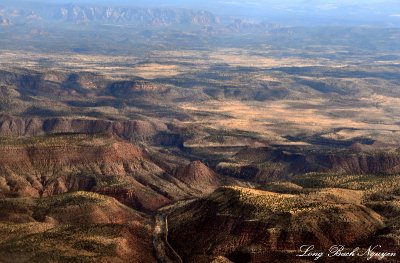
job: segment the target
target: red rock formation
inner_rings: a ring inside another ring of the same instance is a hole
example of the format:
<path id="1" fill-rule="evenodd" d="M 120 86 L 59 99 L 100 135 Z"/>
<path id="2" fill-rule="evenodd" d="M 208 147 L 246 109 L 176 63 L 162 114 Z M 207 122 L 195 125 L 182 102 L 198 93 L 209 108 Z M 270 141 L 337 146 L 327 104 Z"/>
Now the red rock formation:
<path id="1" fill-rule="evenodd" d="M 166 174 L 164 170 L 150 160 L 149 153 L 145 153 L 137 147 L 114 137 L 78 135 L 58 135 L 56 136 L 42 136 L 30 138 L 10 139 L 1 139 L 0 156 L 0 184 L 1 196 L 6 197 L 45 197 L 67 192 L 80 190 L 97 192 L 114 197 L 126 205 L 147 211 L 156 209 L 179 199 L 186 198 L 200 193 L 175 178 Z"/>
<path id="2" fill-rule="evenodd" d="M 313 244 L 319 249 L 325 250 L 334 244 L 353 245 L 368 238 L 384 225 L 381 216 L 364 206 L 343 200 L 338 203 L 323 193 L 313 193 L 306 196 L 282 195 L 269 192 L 242 189 L 220 188 L 206 198 L 192 202 L 172 210 L 168 217 L 169 223 L 169 242 L 187 262 L 195 262 L 194 257 L 202 255 L 204 260 L 205 254 L 209 256 L 224 256 L 236 262 L 248 257 L 250 262 L 269 262 L 278 254 L 284 255 L 289 260 L 283 262 L 293 262 L 297 257 L 290 257 L 290 251 L 296 251 L 303 244 Z M 292 211 L 291 202 L 296 202 Z"/>
<path id="3" fill-rule="evenodd" d="M 113 198 L 85 192 L 76 192 L 38 199 L 22 198 L 0 200 L 0 227 L 2 235 L 0 235 L 0 262 L 10 262 L 10 258 L 24 258 L 24 261 L 32 262 L 52 260 L 62 258 L 68 258 L 68 261 L 109 262 L 156 262 L 153 251 L 152 241 L 151 222 L 149 217 L 123 205 Z M 13 230 L 8 235 L 3 235 L 11 226 Z M 51 253 L 47 254 L 50 247 Z"/>
<path id="4" fill-rule="evenodd" d="M 199 191 L 203 193 L 209 193 L 213 191 L 217 188 L 222 185 L 222 181 L 219 175 L 212 170 L 200 161 L 194 161 L 182 169 L 178 170 L 175 177 L 182 181 L 192 188 Z"/>

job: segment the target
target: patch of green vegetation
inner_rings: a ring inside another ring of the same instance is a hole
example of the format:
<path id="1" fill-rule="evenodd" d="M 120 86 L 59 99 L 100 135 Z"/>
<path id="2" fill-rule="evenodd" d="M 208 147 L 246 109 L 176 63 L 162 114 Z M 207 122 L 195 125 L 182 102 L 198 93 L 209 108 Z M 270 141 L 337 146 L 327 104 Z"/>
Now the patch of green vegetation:
<path id="1" fill-rule="evenodd" d="M 43 208 L 58 207 L 64 207 L 76 205 L 81 206 L 88 204 L 99 203 L 104 203 L 107 199 L 106 197 L 92 192 L 77 191 L 79 192 L 74 192 L 57 195 L 46 198 L 40 198 L 35 200 L 38 206 Z"/>
<path id="2" fill-rule="evenodd" d="M 66 117 L 74 115 L 69 111 L 65 110 L 56 110 L 45 107 L 31 106 L 33 107 L 30 107 L 25 111 L 23 113 L 24 116 L 33 116 L 52 117 L 59 117 L 61 116 Z"/>
<path id="3" fill-rule="evenodd" d="M 98 254 L 111 255 L 115 254 L 116 245 L 114 244 L 105 244 L 91 240 L 80 240 L 76 242 L 71 246 L 75 249 L 82 250 L 84 250 Z"/>
<path id="4" fill-rule="evenodd" d="M 369 178 L 367 178 L 363 175 L 348 175 L 328 173 L 308 173 L 310 174 L 300 175 L 296 177 L 291 180 L 292 182 L 301 186 L 305 188 L 320 188 L 335 187 L 346 188 L 356 190 L 364 190 L 369 187 L 363 183 L 367 183 Z"/>
<path id="5" fill-rule="evenodd" d="M 310 192 L 308 189 L 304 189 L 304 188 L 296 184 L 289 182 L 271 182 L 273 183 L 268 183 L 261 188 L 264 190 L 278 193 L 289 194 L 298 194 Z"/>
<path id="6" fill-rule="evenodd" d="M 34 202 L 30 199 L 26 198 L 2 198 L 4 199 L 0 199 L 0 205 L 1 211 L 5 212 L 6 211 L 12 211 L 16 213 L 20 212 L 24 212 L 27 211 L 29 207 L 33 206 Z"/>
<path id="7" fill-rule="evenodd" d="M 317 209 L 334 209 L 334 205 L 326 204 L 320 201 L 310 200 L 307 195 L 299 195 L 279 194 L 246 188 L 232 187 L 225 187 L 216 192 L 216 200 L 223 200 L 229 197 L 228 203 L 222 202 L 220 209 L 222 213 L 229 211 L 229 214 L 233 214 L 239 216 L 244 214 L 250 218 L 256 218 L 260 220 L 267 219 L 274 214 L 298 213 L 304 211 L 309 211 Z"/>
<path id="8" fill-rule="evenodd" d="M 220 139 L 224 137 L 230 137 L 247 138 L 251 138 L 255 139 L 259 138 L 259 134 L 258 134 L 255 132 L 243 130 L 233 129 L 234 130 L 222 129 L 218 129 L 220 130 L 215 129 L 205 128 L 205 131 L 210 134 L 210 135 L 205 138 L 216 139 Z"/>
<path id="9" fill-rule="evenodd" d="M 101 189 L 107 188 L 110 187 L 115 187 L 122 188 L 127 187 L 131 184 L 130 183 L 128 180 L 121 176 L 114 176 L 94 175 L 94 176 L 96 183 L 96 188 Z"/>
<path id="10" fill-rule="evenodd" d="M 223 135 L 216 134 L 212 134 L 214 135 L 211 135 L 204 137 L 204 140 L 211 142 L 218 143 L 224 143 L 225 141 L 225 139 Z"/>
<path id="11" fill-rule="evenodd" d="M 119 232 L 124 228 L 122 225 L 114 224 L 90 224 L 92 225 L 85 226 L 71 225 L 67 225 L 62 227 L 62 235 L 64 236 L 68 236 L 68 235 L 72 236 L 78 233 L 83 237 L 88 238 L 86 237 L 94 236 L 110 238 L 115 238 L 119 236 Z"/>
<path id="12" fill-rule="evenodd" d="M 381 201 L 371 201 L 366 203 L 366 207 L 367 206 L 387 218 L 392 218 L 400 216 L 400 198 L 399 200 Z"/>
<path id="13" fill-rule="evenodd" d="M 0 243 L 0 259 L 10 258 L 13 255 L 22 255 L 30 262 L 98 262 L 100 257 L 107 256 L 115 256 L 117 244 L 109 241 L 119 236 L 123 226 L 119 225 L 105 224 L 79 226 L 75 225 L 69 225 L 59 226 L 43 232 L 35 233 L 26 232 L 28 224 L 12 224 L 12 232 L 8 235 L 15 236 L 6 242 Z M 36 227 L 40 227 L 41 223 L 35 223 L 40 225 Z"/>
<path id="14" fill-rule="evenodd" d="M 300 175 L 292 179 L 292 182 L 306 188 L 325 188 L 329 187 L 338 188 L 342 188 L 354 190 L 360 190 L 365 191 L 364 198 L 367 200 L 389 200 L 400 196 L 400 175 L 385 176 L 371 175 L 354 175 L 332 174 L 328 173 L 324 174 L 316 173 L 311 173 L 304 175 Z"/>
<path id="15" fill-rule="evenodd" d="M 49 263 L 53 262 L 68 263 L 72 262 L 77 263 L 89 263 L 98 261 L 98 257 L 77 255 L 76 256 L 72 255 L 65 255 L 59 251 L 55 250 L 50 250 L 46 251 L 41 251 L 37 253 L 31 258 L 29 260 L 34 263 Z"/>
<path id="16" fill-rule="evenodd" d="M 61 133 L 59 134 L 43 135 L 28 137 L 0 137 L 0 146 L 57 146 L 66 145 L 89 146 L 90 143 L 97 139 L 106 139 L 110 138 L 106 135 L 98 134 L 88 135 L 90 134 L 72 134 Z"/>
<path id="17" fill-rule="evenodd" d="M 20 93 L 18 92 L 14 86 L 4 85 L 0 85 L 0 112 L 15 113 L 22 109 L 25 107 L 24 102 L 23 102 L 19 99 L 20 95 Z"/>

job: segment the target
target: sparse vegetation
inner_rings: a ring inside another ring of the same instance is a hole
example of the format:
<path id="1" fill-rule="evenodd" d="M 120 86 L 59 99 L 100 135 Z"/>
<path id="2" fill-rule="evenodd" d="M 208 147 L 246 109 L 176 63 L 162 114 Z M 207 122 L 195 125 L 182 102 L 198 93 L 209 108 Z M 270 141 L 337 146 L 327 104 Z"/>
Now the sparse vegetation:
<path id="1" fill-rule="evenodd" d="M 322 200 L 315 199 L 315 195 L 307 194 L 279 194 L 272 192 L 264 191 L 233 187 L 234 188 L 226 188 L 222 190 L 222 194 L 229 198 L 232 205 L 227 207 L 229 214 L 233 214 L 237 216 L 244 214 L 251 219 L 268 220 L 269 216 L 275 213 L 288 213 L 292 214 L 307 211 L 309 212 L 314 210 L 334 209 L 336 205 L 333 203 L 327 203 Z"/>
<path id="2" fill-rule="evenodd" d="M 109 213 L 108 218 L 129 214 L 132 219 L 137 217 L 134 211 L 117 205 L 108 197 L 88 192 L 74 192 L 45 198 L 29 199 L 8 198 L 0 200 L 0 207 L 2 211 L 0 226 L 0 261 L 5 262 L 21 262 L 25 261 L 34 262 L 97 262 L 103 258 L 118 259 L 122 260 L 127 256 L 118 252 L 125 238 L 136 238 L 128 231 L 139 231 L 141 234 L 140 238 L 146 238 L 149 234 L 147 229 L 137 222 L 135 227 L 117 223 L 101 223 L 104 218 L 104 213 Z M 70 213 L 74 207 L 81 207 L 80 213 L 75 215 Z M 97 214 L 97 219 L 90 214 L 96 209 L 104 211 Z M 87 219 L 79 224 L 74 221 L 78 217 Z M 12 218 L 18 218 L 19 222 L 12 222 Z M 129 254 L 129 250 L 124 252 Z"/>
<path id="3" fill-rule="evenodd" d="M 91 135 L 87 134 L 65 134 L 61 133 L 59 134 L 43 135 L 39 136 L 21 137 L 10 137 L 0 136 L 0 146 L 4 147 L 11 146 L 41 146 L 45 147 L 56 146 L 68 146 L 72 145 L 85 146 L 99 146 L 107 144 L 107 142 L 111 141 L 109 136 L 98 134 Z"/>
<path id="4" fill-rule="evenodd" d="M 388 176 L 366 175 L 354 175 L 332 174 L 322 174 L 312 173 L 310 174 L 298 176 L 292 180 L 293 182 L 306 188 L 327 188 L 331 187 L 351 189 L 364 191 L 365 200 L 390 200 L 400 195 L 400 186 L 399 175 Z"/>
<path id="5" fill-rule="evenodd" d="M 91 192 L 87 192 L 79 191 L 75 192 L 58 195 L 52 196 L 48 198 L 42 198 L 36 199 L 36 203 L 37 203 L 39 207 L 45 208 L 58 207 L 58 208 L 74 206 L 84 206 L 88 204 L 92 204 L 103 203 L 108 199 L 101 195 Z"/>
<path id="6" fill-rule="evenodd" d="M 160 217 L 171 230 L 165 237 L 187 262 L 210 262 L 218 256 L 219 260 L 270 262 L 282 259 L 292 262 L 291 257 L 300 244 L 314 244 L 325 249 L 334 244 L 365 245 L 372 239 L 399 251 L 400 174 L 400 88 L 400 51 L 397 6 L 392 3 L 379 12 L 367 4 L 369 10 L 374 10 L 373 20 L 384 24 L 370 26 L 364 9 L 361 21 L 349 24 L 347 20 L 324 16 L 322 24 L 309 27 L 305 15 L 307 1 L 301 1 L 301 8 L 285 8 L 283 3 L 267 5 L 274 15 L 243 19 L 227 13 L 243 3 L 229 3 L 222 18 L 209 12 L 182 8 L 149 8 L 115 7 L 77 3 L 63 5 L 58 3 L 44 4 L 8 1 L 0 10 L 0 260 L 5 263 L 36 262 L 155 262 L 150 217 L 160 212 Z M 314 22 L 320 20 L 317 12 L 350 12 L 354 18 L 354 6 L 312 5 Z M 288 11 L 291 16 L 276 22 L 280 13 Z M 217 6 L 226 5 L 225 1 L 210 1 Z"/>

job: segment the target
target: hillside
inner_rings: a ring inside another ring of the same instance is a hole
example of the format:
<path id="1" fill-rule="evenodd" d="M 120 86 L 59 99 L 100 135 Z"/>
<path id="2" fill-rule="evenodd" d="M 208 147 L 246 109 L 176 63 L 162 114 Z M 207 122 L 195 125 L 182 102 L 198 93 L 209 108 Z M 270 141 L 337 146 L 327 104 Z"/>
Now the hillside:
<path id="1" fill-rule="evenodd" d="M 209 193 L 211 192 L 220 186 L 223 185 L 223 181 L 220 176 L 213 171 L 205 165 L 199 161 L 194 161 L 189 164 L 183 168 L 177 171 L 175 177 L 185 183 L 191 188 L 203 193 Z"/>
<path id="2" fill-rule="evenodd" d="M 383 217 L 361 203 L 361 195 L 350 190 L 330 189 L 313 191 L 306 194 L 280 194 L 272 192 L 241 188 L 219 188 L 208 197 L 172 209 L 168 216 L 169 230 L 169 239 L 172 245 L 187 262 L 206 262 L 216 256 L 224 256 L 235 262 L 275 262 L 276 257 L 280 258 L 280 262 L 293 262 L 297 260 L 295 255 L 298 248 L 304 244 L 314 244 L 318 250 L 325 250 L 336 244 L 342 244 L 348 246 L 356 246 L 363 243 L 385 226 Z M 189 245 L 188 240 L 193 240 L 193 236 L 197 236 L 195 241 Z"/>
<path id="3" fill-rule="evenodd" d="M 153 210 L 179 199 L 200 195 L 197 191 L 190 188 L 186 183 L 176 179 L 165 170 L 152 161 L 149 154 L 136 146 L 108 136 L 75 134 L 77 135 L 57 135 L 15 139 L 1 139 L 0 170 L 0 179 L 1 197 L 44 197 L 72 191 L 89 191 L 101 193 L 114 197 L 125 204 L 138 209 Z"/>
<path id="4" fill-rule="evenodd" d="M 155 261 L 152 250 L 150 221 L 148 217 L 133 210 L 119 203 L 115 199 L 93 193 L 81 192 L 77 192 L 39 199 L 23 198 L 0 199 L 0 208 L 2 212 L 0 218 L 0 261 L 5 262 L 46 262 L 50 260 L 58 262 L 142 262 Z"/>

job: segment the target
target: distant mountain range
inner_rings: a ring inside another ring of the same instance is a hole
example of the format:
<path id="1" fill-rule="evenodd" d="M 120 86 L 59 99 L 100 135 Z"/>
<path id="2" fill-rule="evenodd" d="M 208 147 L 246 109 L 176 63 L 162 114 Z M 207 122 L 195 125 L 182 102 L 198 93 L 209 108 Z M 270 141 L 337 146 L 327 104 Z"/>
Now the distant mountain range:
<path id="1" fill-rule="evenodd" d="M 46 5 L 16 8 L 0 8 L 0 25 L 6 26 L 13 22 L 18 23 L 23 23 L 35 21 L 40 22 L 68 22 L 78 24 L 109 24 L 154 26 L 177 25 L 203 25 L 201 26 L 220 24 L 220 18 L 210 12 L 206 11 L 189 9 L 173 8 L 149 8 L 117 7 L 111 7 L 92 5 L 67 4 L 69 5 Z"/>
<path id="2" fill-rule="evenodd" d="M 51 2 L 43 0 L 33 1 L 20 1 L 0 0 L 0 26 L 5 26 L 37 20 L 44 23 L 51 22 L 66 22 L 78 24 L 108 24 L 146 26 L 185 25 L 195 25 L 208 26 L 222 24 L 227 25 L 232 23 L 236 31 L 237 25 L 236 20 L 251 21 L 246 26 L 251 26 L 253 31 L 255 24 L 263 22 L 270 24 L 279 24 L 287 26 L 346 25 L 356 26 L 361 25 L 369 25 L 391 27 L 396 27 L 400 25 L 400 6 L 394 2 L 367 2 L 363 4 L 352 1 L 333 4 L 327 4 L 321 1 L 255 1 L 251 2 L 229 1 L 213 1 L 208 0 L 187 2 L 181 1 L 160 1 L 156 0 L 127 2 L 119 1 L 82 1 L 78 3 L 66 4 L 61 1 Z M 255 25 L 259 28 L 264 25 Z"/>
<path id="3" fill-rule="evenodd" d="M 170 9 L 156 8 L 152 9 L 148 8 L 117 8 L 93 6 L 66 5 L 55 11 L 52 18 L 60 20 L 65 20 L 77 23 L 88 23 L 92 22 L 109 23 L 134 24 L 145 25 L 159 25 L 182 24 L 207 25 L 219 23 L 219 18 L 209 12 L 185 9 Z"/>

